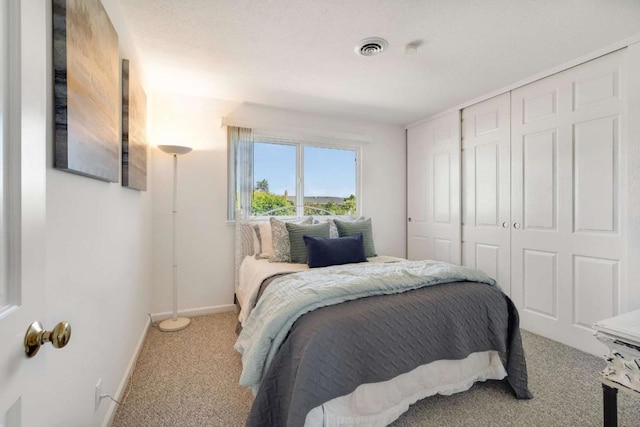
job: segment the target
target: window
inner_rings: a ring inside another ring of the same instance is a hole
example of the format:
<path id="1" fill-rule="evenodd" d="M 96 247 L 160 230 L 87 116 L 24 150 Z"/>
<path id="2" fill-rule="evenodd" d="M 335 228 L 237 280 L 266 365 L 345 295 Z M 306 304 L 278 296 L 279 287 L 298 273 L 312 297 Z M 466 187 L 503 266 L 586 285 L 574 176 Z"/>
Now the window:
<path id="1" fill-rule="evenodd" d="M 252 135 L 250 147 L 246 142 L 246 133 L 244 140 L 235 145 L 230 141 L 230 165 L 236 166 L 230 176 L 229 201 L 231 206 L 242 211 L 244 216 L 261 216 L 269 211 L 268 215 L 294 216 L 330 214 L 341 215 L 358 213 L 358 161 L 360 149 L 356 147 L 348 147 L 310 142 L 302 142 Z M 242 194 L 250 192 L 250 199 Z M 246 205 L 250 203 L 250 208 L 243 206 L 242 199 Z M 322 209 L 305 209 L 301 206 Z M 230 208 L 229 218 L 234 218 Z"/>
<path id="2" fill-rule="evenodd" d="M 341 149 L 304 145 L 303 150 L 304 169 L 303 171 L 304 193 L 303 205 L 317 207 L 338 215 L 349 214 L 355 214 L 357 210 L 356 185 L 357 169 L 356 171 L 357 153 L 352 149 Z"/>
<path id="3" fill-rule="evenodd" d="M 277 209 L 272 215 L 296 215 L 296 208 L 285 208 L 291 206 L 296 206 L 297 202 L 296 196 L 297 192 L 297 146 L 290 144 L 283 144 L 255 142 L 253 163 L 254 169 L 254 179 L 252 197 L 251 216 L 257 216 L 272 210 Z"/>

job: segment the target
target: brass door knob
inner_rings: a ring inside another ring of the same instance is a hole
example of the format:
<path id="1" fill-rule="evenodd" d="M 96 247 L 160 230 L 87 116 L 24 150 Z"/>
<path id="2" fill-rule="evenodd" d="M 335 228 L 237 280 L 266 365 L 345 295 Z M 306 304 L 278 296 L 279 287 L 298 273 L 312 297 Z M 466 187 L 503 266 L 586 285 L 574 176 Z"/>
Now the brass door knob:
<path id="1" fill-rule="evenodd" d="M 49 341 L 56 348 L 62 348 L 69 342 L 71 335 L 71 327 L 69 323 L 65 321 L 63 321 L 57 324 L 52 331 L 48 331 L 44 330 L 41 323 L 35 320 L 29 327 L 25 335 L 24 342 L 26 356 L 30 358 L 36 355 L 41 345 Z"/>

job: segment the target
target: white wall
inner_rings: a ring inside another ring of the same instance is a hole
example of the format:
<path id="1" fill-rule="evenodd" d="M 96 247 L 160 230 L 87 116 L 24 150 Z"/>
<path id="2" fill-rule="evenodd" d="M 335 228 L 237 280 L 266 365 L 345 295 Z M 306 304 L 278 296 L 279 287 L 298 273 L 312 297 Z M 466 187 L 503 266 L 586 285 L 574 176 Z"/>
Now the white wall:
<path id="1" fill-rule="evenodd" d="M 227 222 L 227 147 L 226 128 L 220 127 L 221 117 L 231 117 L 235 122 L 280 130 L 291 129 L 309 134 L 358 135 L 371 140 L 363 145 L 361 206 L 363 215 L 372 217 L 376 247 L 379 253 L 404 257 L 406 250 L 406 159 L 405 132 L 402 127 L 363 121 L 356 121 L 248 104 L 240 104 L 227 101 L 183 96 L 167 93 L 153 93 L 149 97 L 150 143 L 154 145 L 167 144 L 194 146 L 195 151 L 179 159 L 178 243 L 179 255 L 179 310 L 202 308 L 206 311 L 223 308 L 233 302 L 233 253 L 234 233 L 233 224 Z M 154 313 L 168 312 L 171 308 L 171 157 L 153 147 L 152 151 L 153 211 L 153 287 L 151 308 Z"/>
<path id="2" fill-rule="evenodd" d="M 53 169 L 53 118 L 52 85 L 48 83 L 47 93 L 42 97 L 49 107 L 47 145 L 48 149 L 46 181 L 47 193 L 46 295 L 48 311 L 44 324 L 50 328 L 61 320 L 68 320 L 72 327 L 72 339 L 65 349 L 48 352 L 48 366 L 46 382 L 51 391 L 46 408 L 51 420 L 59 420 L 63 425 L 74 426 L 101 425 L 113 403 L 108 399 L 103 399 L 98 411 L 94 411 L 94 391 L 97 380 L 102 377 L 103 391 L 115 396 L 140 339 L 146 329 L 149 307 L 151 252 L 151 194 L 123 188 L 120 183 L 107 183 Z M 135 65 L 136 56 L 115 0 L 102 0 L 119 35 L 122 56 L 131 59 Z M 47 39 L 49 55 L 51 59 L 51 1 L 41 3 L 47 10 Z M 47 66 L 48 82 L 53 81 L 50 58 Z"/>

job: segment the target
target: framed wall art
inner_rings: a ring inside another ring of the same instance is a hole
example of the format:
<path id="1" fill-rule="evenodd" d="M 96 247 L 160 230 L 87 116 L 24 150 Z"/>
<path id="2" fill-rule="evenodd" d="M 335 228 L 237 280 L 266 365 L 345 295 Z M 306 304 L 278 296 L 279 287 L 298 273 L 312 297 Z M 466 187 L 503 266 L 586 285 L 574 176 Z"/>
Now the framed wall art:
<path id="1" fill-rule="evenodd" d="M 118 36 L 100 0 L 53 0 L 53 53 L 55 114 L 54 159 L 55 168 L 109 182 L 117 182 L 119 178 L 120 151 L 119 142 L 119 105 L 120 101 Z"/>
<path id="2" fill-rule="evenodd" d="M 147 187 L 147 152 L 146 129 L 146 96 L 136 73 L 131 69 L 129 60 L 123 58 L 122 65 L 122 185 L 129 188 L 145 191 Z"/>

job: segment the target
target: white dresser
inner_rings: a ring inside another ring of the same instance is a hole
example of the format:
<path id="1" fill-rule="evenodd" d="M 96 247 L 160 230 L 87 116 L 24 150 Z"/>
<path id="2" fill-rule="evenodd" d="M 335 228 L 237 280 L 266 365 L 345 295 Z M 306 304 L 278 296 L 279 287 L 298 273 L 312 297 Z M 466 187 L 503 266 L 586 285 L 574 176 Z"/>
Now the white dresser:
<path id="1" fill-rule="evenodd" d="M 594 323 L 595 337 L 609 348 L 609 353 L 606 357 L 607 365 L 600 375 L 603 387 L 604 411 L 604 427 L 617 427 L 617 394 L 618 390 L 640 397 L 640 310 L 638 310 Z"/>

